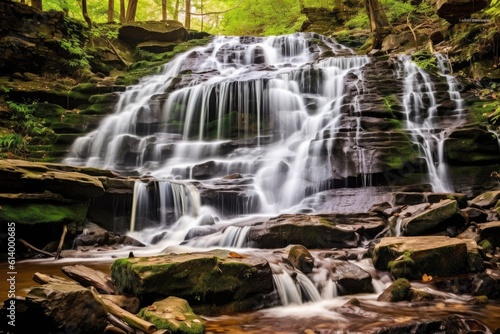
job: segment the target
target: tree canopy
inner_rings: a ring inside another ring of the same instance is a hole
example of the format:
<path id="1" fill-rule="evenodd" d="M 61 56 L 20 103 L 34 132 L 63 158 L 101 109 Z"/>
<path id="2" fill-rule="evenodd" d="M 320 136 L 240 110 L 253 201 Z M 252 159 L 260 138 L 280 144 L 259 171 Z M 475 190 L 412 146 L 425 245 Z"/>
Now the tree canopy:
<path id="1" fill-rule="evenodd" d="M 110 0 L 106 1 L 88 0 L 86 4 L 88 16 L 94 23 L 105 23 L 113 20 L 122 22 L 129 21 L 163 20 L 168 19 L 178 20 L 191 29 L 217 34 L 238 35 L 273 35 L 291 33 L 299 31 L 307 18 L 303 12 L 303 8 L 322 8 L 332 11 L 342 12 L 345 19 L 344 26 L 350 29 L 366 29 L 377 30 L 375 23 L 379 21 L 378 25 L 388 26 L 398 21 L 407 20 L 410 14 L 427 13 L 432 12 L 429 0 L 423 0 L 420 4 L 407 0 L 248 0 L 122 0 L 118 1 Z M 84 1 L 80 0 L 31 0 L 31 5 L 44 10 L 56 10 L 63 11 L 73 18 L 84 20 L 82 8 Z M 483 11 L 485 15 L 498 22 L 500 18 L 500 0 L 491 0 L 490 6 Z M 374 11 L 369 10 L 375 5 L 375 12 L 382 14 L 373 17 Z"/>

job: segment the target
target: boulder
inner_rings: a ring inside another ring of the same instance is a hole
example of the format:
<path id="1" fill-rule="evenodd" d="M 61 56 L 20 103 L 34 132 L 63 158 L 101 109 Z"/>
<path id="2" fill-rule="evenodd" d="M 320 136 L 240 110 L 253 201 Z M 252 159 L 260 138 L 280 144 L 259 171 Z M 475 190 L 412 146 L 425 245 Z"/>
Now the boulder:
<path id="1" fill-rule="evenodd" d="M 373 293 L 372 278 L 370 274 L 355 264 L 345 261 L 333 261 L 334 266 L 330 274 L 330 279 L 338 283 L 339 293 L 343 295 L 347 295 L 361 293 Z"/>
<path id="2" fill-rule="evenodd" d="M 408 300 L 410 299 L 410 293 L 411 285 L 408 280 L 404 278 L 400 278 L 393 282 L 382 294 L 378 296 L 377 300 L 379 301 L 392 302 L 396 302 Z"/>
<path id="3" fill-rule="evenodd" d="M 471 14 L 475 13 L 488 6 L 489 2 L 486 0 L 431 0 L 431 3 L 434 7 L 435 12 L 442 18 L 453 24 L 461 21 L 459 19 L 470 18 Z"/>
<path id="4" fill-rule="evenodd" d="M 480 231 L 480 235 L 483 240 L 485 239 L 489 241 L 492 245 L 494 247 L 500 247 L 500 221 L 494 221 L 492 222 L 484 223 L 479 225 L 478 227 Z"/>
<path id="5" fill-rule="evenodd" d="M 220 314 L 253 309 L 262 306 L 265 295 L 273 292 L 273 285 L 271 268 L 266 260 L 261 257 L 241 255 L 225 250 L 211 250 L 213 251 L 181 254 L 173 254 L 139 258 L 135 257 L 116 260 L 111 267 L 112 280 L 118 291 L 140 297 L 145 302 L 173 296 L 186 299 L 197 312 L 205 314 Z"/>
<path id="6" fill-rule="evenodd" d="M 466 318 L 459 315 L 453 315 L 443 320 L 430 320 L 420 319 L 417 321 L 386 327 L 371 333 L 376 334 L 389 334 L 412 333 L 440 334 L 442 333 L 453 334 L 474 333 L 481 334 L 491 333 L 491 330 L 484 324 L 478 320 L 470 318 Z"/>
<path id="7" fill-rule="evenodd" d="M 314 266 L 314 258 L 311 254 L 307 249 L 307 248 L 301 245 L 293 245 L 290 249 L 288 256 L 288 259 L 293 266 L 299 270 L 306 274 L 311 273 Z"/>
<path id="8" fill-rule="evenodd" d="M 168 297 L 168 298 L 155 302 L 151 305 L 142 309 L 139 313 L 138 316 L 154 324 L 156 328 L 169 330 L 173 334 L 204 334 L 205 326 L 199 317 L 194 313 L 186 300 L 172 296 Z"/>
<path id="9" fill-rule="evenodd" d="M 489 191 L 481 194 L 477 196 L 471 200 L 471 206 L 474 207 L 486 209 L 484 208 L 490 208 L 494 206 L 500 198 L 500 190 L 495 190 L 497 191 Z"/>
<path id="10" fill-rule="evenodd" d="M 52 332 L 57 333 L 63 332 L 68 333 L 78 332 L 79 333 L 103 333 L 107 323 L 107 312 L 102 302 L 97 299 L 91 291 L 76 284 L 45 284 L 43 286 L 32 288 L 27 295 L 24 302 L 17 302 L 16 327 L 16 332 L 28 333 L 33 331 L 34 327 L 41 329 L 46 333 Z"/>
<path id="11" fill-rule="evenodd" d="M 431 204 L 424 207 L 422 211 L 417 211 L 409 217 L 402 219 L 401 228 L 403 235 L 412 236 L 420 235 L 437 231 L 446 227 L 446 225 L 451 224 L 463 225 L 463 220 L 458 218 L 456 222 L 448 222 L 457 215 L 460 215 L 457 201 L 448 199 L 440 202 Z"/>
<path id="12" fill-rule="evenodd" d="M 299 244 L 309 248 L 355 247 L 359 244 L 360 236 L 356 231 L 361 226 L 350 225 L 335 221 L 334 216 L 330 217 L 317 215 L 295 214 L 284 214 L 264 222 L 254 223 L 251 227 L 248 233 L 248 239 L 253 247 L 264 248 L 278 248 L 285 247 L 291 244 Z"/>
<path id="13" fill-rule="evenodd" d="M 124 42 L 134 45 L 141 43 L 150 41 L 167 42 L 177 42 L 185 40 L 188 34 L 188 32 L 180 22 L 172 20 L 167 20 L 165 21 L 153 21 L 129 22 L 122 25 L 119 30 L 119 39 Z"/>
<path id="14" fill-rule="evenodd" d="M 439 277 L 462 274 L 469 272 L 468 245 L 465 240 L 451 238 L 440 236 L 424 236 L 422 237 L 391 237 L 383 238 L 374 248 L 372 254 L 372 258 L 375 268 L 381 270 L 386 270 L 395 265 L 399 261 L 405 261 L 413 266 L 412 271 L 406 274 L 411 279 L 419 277 L 424 274 Z M 475 242 L 470 241 L 470 252 L 477 251 L 477 245 L 474 247 Z"/>

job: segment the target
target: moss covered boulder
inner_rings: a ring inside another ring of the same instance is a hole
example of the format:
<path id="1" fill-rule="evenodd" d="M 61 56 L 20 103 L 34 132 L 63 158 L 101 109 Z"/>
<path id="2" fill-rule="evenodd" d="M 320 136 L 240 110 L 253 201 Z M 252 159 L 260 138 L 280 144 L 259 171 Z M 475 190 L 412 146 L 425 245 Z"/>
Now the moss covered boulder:
<path id="1" fill-rule="evenodd" d="M 377 299 L 378 301 L 393 302 L 405 301 L 410 299 L 411 284 L 408 280 L 404 278 L 400 278 L 393 282 Z"/>
<path id="2" fill-rule="evenodd" d="M 490 208 L 494 206 L 500 198 L 500 190 L 495 190 L 497 191 L 489 191 L 481 194 L 477 196 L 471 200 L 471 206 L 475 207 L 484 208 Z"/>
<path id="3" fill-rule="evenodd" d="M 208 252 L 163 255 L 151 257 L 136 258 L 128 258 L 116 260 L 111 266 L 112 280 L 119 291 L 140 297 L 144 301 L 152 301 L 171 296 L 175 296 L 186 299 L 196 312 L 207 314 L 229 313 L 238 311 L 254 309 L 262 306 L 265 296 L 273 291 L 273 285 L 271 268 L 266 260 L 259 257 L 242 255 L 224 250 L 213 250 Z"/>
<path id="4" fill-rule="evenodd" d="M 402 220 L 401 227 L 403 235 L 412 236 L 416 236 L 441 230 L 450 224 L 463 225 L 464 221 L 459 217 L 460 213 L 457 201 L 455 200 L 446 199 L 439 202 L 427 205 L 413 213 L 410 217 L 404 218 Z"/>
<path id="5" fill-rule="evenodd" d="M 176 297 L 171 296 L 163 300 L 155 302 L 152 305 L 142 309 L 141 310 L 138 315 L 142 318 L 154 324 L 159 329 L 165 329 L 174 334 L 203 334 L 204 332 L 205 326 L 200 318 L 194 313 L 186 300 Z"/>
<path id="6" fill-rule="evenodd" d="M 288 260 L 294 265 L 294 267 L 306 274 L 311 273 L 313 269 L 314 265 L 314 258 L 311 254 L 307 249 L 307 248 L 301 245 L 293 245 L 290 249 L 288 256 Z"/>
<path id="7" fill-rule="evenodd" d="M 468 240 L 450 238 L 441 236 L 424 236 L 422 237 L 393 237 L 383 238 L 374 248 L 372 254 L 372 258 L 375 268 L 379 270 L 389 270 L 391 266 L 395 266 L 394 261 L 399 261 L 406 260 L 410 263 L 412 270 L 408 271 L 408 275 L 401 274 L 400 277 L 406 277 L 413 279 L 424 274 L 440 277 L 455 275 L 469 272 L 469 252 L 477 252 L 477 244 L 474 248 L 475 243 L 472 239 L 468 248 Z"/>

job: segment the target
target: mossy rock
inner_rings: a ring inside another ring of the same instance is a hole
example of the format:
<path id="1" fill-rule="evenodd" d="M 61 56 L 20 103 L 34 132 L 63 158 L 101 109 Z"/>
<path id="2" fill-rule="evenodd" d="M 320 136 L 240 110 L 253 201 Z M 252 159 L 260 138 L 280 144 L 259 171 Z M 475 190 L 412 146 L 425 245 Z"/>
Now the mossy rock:
<path id="1" fill-rule="evenodd" d="M 36 117 L 45 118 L 50 117 L 54 117 L 58 118 L 62 115 L 66 113 L 66 109 L 65 109 L 59 105 L 50 103 L 37 103 L 33 112 L 33 115 Z"/>
<path id="2" fill-rule="evenodd" d="M 257 308 L 262 306 L 264 295 L 271 293 L 273 289 L 272 273 L 269 264 L 265 259 L 253 256 L 245 256 L 224 250 L 212 250 L 214 251 L 182 254 L 174 254 L 140 258 L 129 258 L 117 260 L 111 266 L 112 279 L 118 290 L 125 293 L 140 297 L 144 301 L 151 301 L 170 296 L 175 296 L 186 299 L 197 312 L 205 314 L 212 314 L 229 313 Z"/>
<path id="3" fill-rule="evenodd" d="M 288 260 L 294 265 L 294 267 L 306 274 L 311 273 L 313 269 L 314 265 L 314 258 L 308 250 L 307 248 L 301 245 L 293 245 L 290 249 L 288 256 Z"/>
<path id="4" fill-rule="evenodd" d="M 425 236 L 423 237 L 391 237 L 383 238 L 375 247 L 372 253 L 372 258 L 375 268 L 379 270 L 390 270 L 389 263 L 405 255 L 414 262 L 415 273 L 431 275 L 437 277 L 442 277 L 461 274 L 469 272 L 469 253 L 477 252 L 477 245 L 468 244 L 466 240 L 456 239 L 440 236 Z M 416 278 L 412 271 L 409 275 L 410 279 Z"/>
<path id="5" fill-rule="evenodd" d="M 168 330 L 173 334 L 204 334 L 205 326 L 199 317 L 194 313 L 186 300 L 172 296 L 171 296 L 163 300 L 155 302 L 152 305 L 142 309 L 138 314 L 138 316 L 154 324 L 157 329 L 164 329 Z"/>
<path id="6" fill-rule="evenodd" d="M 115 104 L 113 103 L 96 103 L 91 105 L 87 108 L 86 109 L 81 111 L 81 114 L 86 115 L 104 115 L 112 113 L 114 110 Z"/>
<path id="7" fill-rule="evenodd" d="M 73 223 L 71 222 L 81 223 L 85 220 L 88 208 L 88 204 L 84 203 L 46 203 L 40 202 L 38 203 L 23 203 L 19 204 L 11 203 L 7 204 L 2 202 L 0 213 L 0 221 L 5 222 L 13 222 L 21 224 L 32 224 L 55 223 Z"/>
<path id="8" fill-rule="evenodd" d="M 119 93 L 114 92 L 112 93 L 100 94 L 96 95 L 92 95 L 89 99 L 89 103 L 95 104 L 98 103 L 98 104 L 115 103 L 119 101 L 120 95 Z"/>
<path id="9" fill-rule="evenodd" d="M 402 227 L 403 235 L 410 236 L 417 236 L 436 231 L 443 227 L 442 225 L 459 213 L 458 202 L 455 200 L 446 199 L 439 202 L 431 204 L 426 210 L 411 217 L 407 218 L 403 218 Z"/>
<path id="10" fill-rule="evenodd" d="M 481 194 L 477 196 L 471 200 L 471 206 L 475 207 L 484 208 L 490 208 L 494 206 L 500 199 L 500 190 L 497 190 L 493 191 L 489 191 Z"/>
<path id="11" fill-rule="evenodd" d="M 82 135 L 78 134 L 69 134 L 65 133 L 63 134 L 57 134 L 56 137 L 55 143 L 58 144 L 71 144 Z"/>
<path id="12" fill-rule="evenodd" d="M 377 299 L 379 301 L 394 302 L 405 301 L 410 299 L 411 284 L 408 280 L 404 278 L 400 278 L 393 282 Z"/>

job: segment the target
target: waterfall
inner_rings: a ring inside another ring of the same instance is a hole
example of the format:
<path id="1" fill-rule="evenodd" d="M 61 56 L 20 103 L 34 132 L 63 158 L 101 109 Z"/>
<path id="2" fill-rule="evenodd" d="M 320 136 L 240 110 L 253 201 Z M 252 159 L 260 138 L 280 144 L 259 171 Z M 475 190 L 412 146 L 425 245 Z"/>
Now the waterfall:
<path id="1" fill-rule="evenodd" d="M 296 269 L 287 267 L 284 263 L 276 264 L 270 263 L 273 274 L 273 279 L 276 290 L 280 298 L 282 305 L 299 304 L 309 301 L 313 301 L 313 302 L 322 300 L 321 296 L 314 284 L 305 274 Z"/>
<path id="2" fill-rule="evenodd" d="M 166 237 L 201 246 L 248 247 L 245 238 L 248 231 L 244 226 L 230 226 L 236 218 L 257 214 L 268 215 L 309 210 L 312 196 L 339 187 L 370 187 L 378 185 L 376 180 L 392 166 L 385 146 L 408 141 L 393 124 L 398 122 L 398 110 L 391 115 L 377 103 L 383 95 L 377 91 L 373 60 L 366 56 L 358 56 L 351 50 L 326 37 L 308 33 L 298 33 L 293 35 L 264 37 L 216 37 L 207 45 L 191 49 L 164 66 L 161 74 L 145 78 L 122 93 L 113 113 L 103 120 L 98 129 L 75 141 L 65 162 L 69 164 L 108 168 L 129 175 L 133 173 L 148 177 L 153 181 L 135 183 L 130 230 L 139 230 L 152 227 L 183 230 L 177 234 L 167 233 Z M 405 123 L 412 140 L 420 147 L 435 191 L 450 191 L 443 145 L 446 135 L 439 127 L 439 110 L 430 76 L 411 62 L 410 57 L 401 57 L 400 77 L 388 78 L 398 83 L 403 77 L 404 85 L 403 103 Z M 457 83 L 450 73 L 446 57 L 436 54 L 440 71 L 447 81 L 449 101 L 453 101 L 457 114 L 461 114 L 462 106 Z M 202 221 L 200 210 L 210 210 L 209 216 L 214 226 L 198 228 Z M 384 122 L 389 130 L 382 137 L 377 127 Z M 187 225 L 195 229 L 188 236 Z"/>
<path id="3" fill-rule="evenodd" d="M 464 101 L 461 96 L 460 91 L 460 85 L 457 80 L 452 74 L 452 69 L 448 57 L 444 55 L 439 53 L 435 53 L 434 55 L 437 61 L 437 66 L 440 74 L 446 78 L 448 86 L 448 92 L 450 96 L 450 99 L 454 101 L 455 105 L 455 110 L 459 116 L 462 116 L 464 110 Z"/>
<path id="4" fill-rule="evenodd" d="M 439 148 L 444 140 L 436 123 L 437 109 L 434 86 L 428 74 L 414 63 L 409 56 L 400 56 L 400 60 L 403 62 L 404 82 L 404 92 L 403 103 L 405 111 L 405 119 L 408 130 L 413 138 L 414 142 L 418 143 L 426 163 L 430 181 L 435 192 L 449 192 L 454 191 L 449 183 L 449 177 L 445 165 L 443 152 L 438 153 Z"/>

